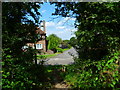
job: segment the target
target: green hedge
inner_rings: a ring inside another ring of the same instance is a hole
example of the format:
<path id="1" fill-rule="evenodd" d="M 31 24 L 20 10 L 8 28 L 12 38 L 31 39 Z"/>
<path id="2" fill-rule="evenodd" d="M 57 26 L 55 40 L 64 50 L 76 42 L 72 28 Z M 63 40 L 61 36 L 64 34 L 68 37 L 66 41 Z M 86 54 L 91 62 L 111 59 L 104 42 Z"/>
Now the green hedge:
<path id="1" fill-rule="evenodd" d="M 68 83 L 69 84 L 73 87 L 72 88 L 89 89 L 98 89 L 96 90 L 105 89 L 111 89 L 115 90 L 119 88 L 120 90 L 119 79 L 120 81 L 119 70 L 119 65 L 115 62 L 120 59 L 119 58 L 120 52 L 115 52 L 117 53 L 114 53 L 108 57 L 107 56 L 104 60 L 92 62 L 90 60 L 82 61 L 80 62 L 80 59 L 76 59 L 76 63 L 75 65 L 71 65 L 68 67 L 67 68 L 67 73 L 65 77 L 65 79 Z M 77 60 L 79 61 L 80 63 L 77 62 Z"/>

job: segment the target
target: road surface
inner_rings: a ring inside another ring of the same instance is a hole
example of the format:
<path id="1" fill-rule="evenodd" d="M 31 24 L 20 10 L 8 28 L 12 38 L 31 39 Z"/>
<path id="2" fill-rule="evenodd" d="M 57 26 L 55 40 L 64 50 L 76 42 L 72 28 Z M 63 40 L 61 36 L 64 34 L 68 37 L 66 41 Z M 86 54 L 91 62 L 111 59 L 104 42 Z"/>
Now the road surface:
<path id="1" fill-rule="evenodd" d="M 66 65 L 74 63 L 73 56 L 77 57 L 78 55 L 75 49 L 73 48 L 70 49 L 64 52 L 63 53 L 51 58 L 46 59 L 45 65 Z"/>

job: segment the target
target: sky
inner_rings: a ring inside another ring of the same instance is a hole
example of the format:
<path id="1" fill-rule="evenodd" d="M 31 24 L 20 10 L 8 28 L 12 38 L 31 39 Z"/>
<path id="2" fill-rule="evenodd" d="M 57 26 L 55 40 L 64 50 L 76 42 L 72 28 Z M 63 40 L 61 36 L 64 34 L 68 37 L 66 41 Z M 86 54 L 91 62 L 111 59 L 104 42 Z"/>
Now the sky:
<path id="1" fill-rule="evenodd" d="M 61 16 L 53 16 L 52 14 L 55 10 L 55 6 L 53 5 L 48 4 L 50 3 L 44 3 L 39 10 L 40 14 L 41 12 L 42 18 L 41 16 L 40 20 L 45 20 L 46 21 L 45 26 L 46 24 L 46 33 L 48 37 L 50 34 L 55 34 L 63 40 L 68 40 L 72 37 L 75 36 L 74 33 L 76 30 L 74 27 L 74 24 L 75 18 L 71 18 L 69 17 L 64 18 Z"/>

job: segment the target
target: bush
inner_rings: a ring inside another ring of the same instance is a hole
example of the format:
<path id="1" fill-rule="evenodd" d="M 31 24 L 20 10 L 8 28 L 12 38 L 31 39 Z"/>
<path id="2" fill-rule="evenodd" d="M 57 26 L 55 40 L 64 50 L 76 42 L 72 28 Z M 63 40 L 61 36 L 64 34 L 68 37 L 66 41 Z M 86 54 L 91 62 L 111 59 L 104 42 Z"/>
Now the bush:
<path id="1" fill-rule="evenodd" d="M 52 48 L 54 49 L 50 49 L 55 53 L 57 52 L 57 49 L 56 48 Z"/>
<path id="2" fill-rule="evenodd" d="M 63 53 L 63 49 L 59 48 L 57 48 L 57 52 Z"/>
<path id="3" fill-rule="evenodd" d="M 73 88 L 88 89 L 113 89 L 120 88 L 119 83 L 120 78 L 119 75 L 119 65 L 115 62 L 119 60 L 119 58 L 120 52 L 116 52 L 106 57 L 104 60 L 91 62 L 90 60 L 82 61 L 81 62 L 79 61 L 81 63 L 75 63 L 75 65 L 72 65 L 66 68 L 69 68 L 67 69 L 68 71 L 66 77 L 65 75 L 65 80 L 71 85 L 72 85 Z"/>
<path id="4" fill-rule="evenodd" d="M 40 88 L 44 87 L 44 83 L 46 82 L 44 82 L 46 78 L 46 75 L 44 71 L 44 66 L 42 65 L 35 65 L 31 59 L 30 61 L 29 54 L 26 53 L 23 57 L 19 58 L 12 58 L 12 56 L 8 55 L 10 56 L 5 56 L 7 57 L 3 59 L 2 66 L 3 67 L 2 70 L 2 88 L 5 89 L 18 89 L 23 90 L 21 89 L 25 90 Z M 25 55 L 27 56 L 29 57 L 25 57 Z M 4 56 L 4 53 L 3 54 Z"/>

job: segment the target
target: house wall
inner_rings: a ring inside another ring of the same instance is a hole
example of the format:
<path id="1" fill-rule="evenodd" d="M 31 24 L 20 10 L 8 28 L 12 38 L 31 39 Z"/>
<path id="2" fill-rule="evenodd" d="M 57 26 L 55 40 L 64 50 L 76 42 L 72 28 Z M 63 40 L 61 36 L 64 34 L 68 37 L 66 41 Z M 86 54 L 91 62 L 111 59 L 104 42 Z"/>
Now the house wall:
<path id="1" fill-rule="evenodd" d="M 27 46 L 34 47 L 34 43 L 27 43 Z"/>
<path id="2" fill-rule="evenodd" d="M 43 49 L 39 49 L 42 50 L 44 52 L 46 52 L 46 40 L 43 40 L 39 41 L 35 44 L 42 44 Z"/>
<path id="3" fill-rule="evenodd" d="M 35 44 L 42 44 L 42 49 L 37 49 L 43 52 L 46 52 L 47 50 L 46 44 L 46 40 L 43 40 L 39 41 Z M 34 43 L 27 43 L 28 46 L 33 47 L 34 47 Z"/>
<path id="4" fill-rule="evenodd" d="M 40 26 L 44 26 L 42 28 L 44 29 L 42 30 L 40 29 L 41 27 L 39 28 L 38 26 L 36 29 L 36 33 L 40 35 L 37 37 L 39 37 L 38 41 L 39 40 L 36 44 L 42 44 L 42 48 L 41 50 L 41 45 L 38 45 L 36 46 L 40 49 L 36 49 L 42 51 L 43 52 L 47 52 L 47 45 L 46 34 L 45 21 L 43 19 L 42 25 Z M 27 45 L 34 48 L 34 43 L 30 42 L 32 43 L 27 43 Z"/>

